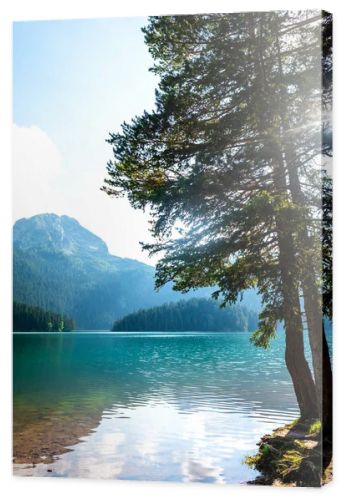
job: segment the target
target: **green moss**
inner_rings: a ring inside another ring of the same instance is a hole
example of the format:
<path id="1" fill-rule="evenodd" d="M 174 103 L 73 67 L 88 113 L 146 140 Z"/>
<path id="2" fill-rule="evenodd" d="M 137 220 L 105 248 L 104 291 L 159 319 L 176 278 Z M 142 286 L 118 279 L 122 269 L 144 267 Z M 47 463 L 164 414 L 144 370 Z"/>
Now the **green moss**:
<path id="1" fill-rule="evenodd" d="M 296 419 L 292 422 L 284 426 L 286 428 L 291 429 L 297 425 L 300 421 L 300 418 L 298 418 Z"/>
<path id="2" fill-rule="evenodd" d="M 257 465 L 260 458 L 261 457 L 260 454 L 256 454 L 256 455 L 251 456 L 246 456 L 244 460 L 244 463 L 250 467 L 254 469 Z"/>
<path id="3" fill-rule="evenodd" d="M 320 432 L 321 430 L 321 421 L 318 419 L 312 423 L 309 428 L 309 434 L 316 434 Z"/>
<path id="4" fill-rule="evenodd" d="M 294 472 L 299 470 L 302 461 L 304 456 L 301 452 L 296 449 L 292 449 L 286 451 L 277 462 L 276 469 L 282 478 L 286 478 L 290 474 Z"/>
<path id="5" fill-rule="evenodd" d="M 267 435 L 262 438 L 259 446 L 258 453 L 253 456 L 246 457 L 245 462 L 250 467 L 259 471 L 261 475 L 256 482 L 263 484 L 276 484 L 298 486 L 319 486 L 323 478 L 323 473 L 321 466 L 320 421 L 315 421 L 308 423 L 304 423 L 299 420 L 275 430 L 271 435 Z"/>
<path id="6" fill-rule="evenodd" d="M 307 448 L 305 440 L 302 440 L 296 439 L 295 438 L 294 443 L 298 448 L 299 446 L 299 449 L 307 449 Z"/>

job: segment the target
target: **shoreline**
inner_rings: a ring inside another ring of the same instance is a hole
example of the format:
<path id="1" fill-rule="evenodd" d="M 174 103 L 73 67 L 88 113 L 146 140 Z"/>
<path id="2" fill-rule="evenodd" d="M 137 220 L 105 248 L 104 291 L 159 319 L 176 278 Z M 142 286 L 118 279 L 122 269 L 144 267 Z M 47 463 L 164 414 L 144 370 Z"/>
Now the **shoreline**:
<path id="1" fill-rule="evenodd" d="M 293 487 L 321 487 L 332 481 L 333 475 L 332 459 L 324 471 L 322 468 L 322 435 L 320 421 L 308 422 L 304 423 L 297 420 L 292 423 L 275 429 L 271 434 L 264 435 L 257 444 L 259 448 L 255 455 L 246 457 L 245 462 L 251 468 L 261 472 L 259 476 L 246 484 L 253 485 L 259 485 Z"/>
<path id="2" fill-rule="evenodd" d="M 59 414 L 52 416 L 48 419 L 44 419 L 33 422 L 24 426 L 22 430 L 13 432 L 13 465 L 24 464 L 34 467 L 37 464 L 52 464 L 57 460 L 58 456 L 71 451 L 70 447 L 82 442 L 84 438 L 94 431 L 100 423 L 101 417 L 101 413 L 76 418 L 75 416 L 63 417 Z"/>

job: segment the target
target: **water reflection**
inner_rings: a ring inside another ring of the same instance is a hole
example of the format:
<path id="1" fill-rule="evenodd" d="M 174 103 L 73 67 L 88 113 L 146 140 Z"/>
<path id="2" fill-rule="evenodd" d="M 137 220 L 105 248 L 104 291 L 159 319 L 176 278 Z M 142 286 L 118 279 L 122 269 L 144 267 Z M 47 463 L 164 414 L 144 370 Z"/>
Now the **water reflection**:
<path id="1" fill-rule="evenodd" d="M 297 416 L 297 409 L 291 384 L 283 362 L 283 340 L 277 341 L 270 352 L 251 347 L 246 334 L 161 335 L 89 334 L 26 334 L 14 336 L 14 443 L 15 473 L 22 474 L 135 479 L 221 482 L 240 482 L 251 478 L 254 473 L 241 463 L 245 455 L 253 451 L 261 435 Z M 34 462 L 35 467 L 26 467 Z"/>

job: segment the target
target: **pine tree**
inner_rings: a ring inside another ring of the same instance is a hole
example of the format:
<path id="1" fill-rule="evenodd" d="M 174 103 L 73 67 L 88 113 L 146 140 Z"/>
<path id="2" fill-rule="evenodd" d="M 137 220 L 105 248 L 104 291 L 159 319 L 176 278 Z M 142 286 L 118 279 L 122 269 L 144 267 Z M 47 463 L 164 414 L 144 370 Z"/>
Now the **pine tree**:
<path id="1" fill-rule="evenodd" d="M 304 353 L 302 311 L 299 293 L 309 289 L 315 291 L 314 306 L 321 320 L 320 281 L 321 219 L 321 49 L 322 13 L 315 11 L 153 17 L 144 31 L 146 42 L 155 62 L 153 70 L 160 78 L 155 110 L 136 118 L 129 124 L 123 124 L 122 133 L 110 134 L 115 160 L 109 163 L 104 189 L 109 195 L 126 195 L 135 208 L 150 208 L 155 244 L 144 245 L 152 253 L 165 252 L 157 266 L 157 287 L 173 280 L 175 289 L 183 291 L 198 287 L 217 285 L 214 298 L 221 297 L 224 304 L 235 302 L 244 289 L 256 285 L 264 300 L 259 326 L 252 339 L 256 344 L 266 346 L 275 334 L 277 321 L 284 320 L 286 333 L 286 363 L 292 378 L 302 418 L 314 418 L 318 413 L 317 389 Z M 313 325 L 310 304 L 305 300 L 316 381 L 320 375 L 321 361 L 315 350 L 317 323 Z"/>

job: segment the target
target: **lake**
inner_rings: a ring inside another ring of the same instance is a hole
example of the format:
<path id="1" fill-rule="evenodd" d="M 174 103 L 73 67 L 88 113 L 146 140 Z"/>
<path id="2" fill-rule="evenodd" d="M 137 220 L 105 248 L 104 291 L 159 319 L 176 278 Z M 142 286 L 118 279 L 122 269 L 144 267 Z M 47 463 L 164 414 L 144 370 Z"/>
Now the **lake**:
<path id="1" fill-rule="evenodd" d="M 290 379 L 284 364 L 284 340 L 281 334 L 268 351 L 251 346 L 248 333 L 202 333 L 154 334 L 78 332 L 74 333 L 14 334 L 13 414 L 14 418 L 14 471 L 15 475 L 74 477 L 191 482 L 244 483 L 258 474 L 243 463 L 245 456 L 255 453 L 260 436 L 298 417 L 298 410 Z"/>

